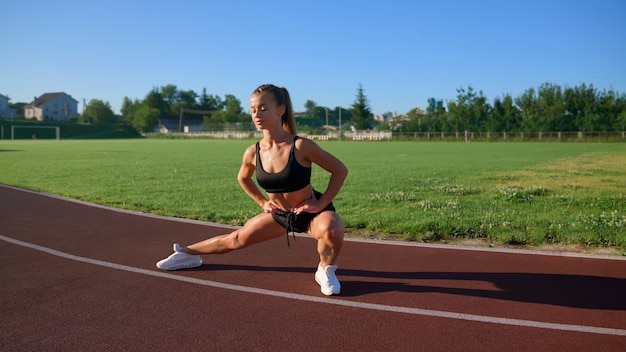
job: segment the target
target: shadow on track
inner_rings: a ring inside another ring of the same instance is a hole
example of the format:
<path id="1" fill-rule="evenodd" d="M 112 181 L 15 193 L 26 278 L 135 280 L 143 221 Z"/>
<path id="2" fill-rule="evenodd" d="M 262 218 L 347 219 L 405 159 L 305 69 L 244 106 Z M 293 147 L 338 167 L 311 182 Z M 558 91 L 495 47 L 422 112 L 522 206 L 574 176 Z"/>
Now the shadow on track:
<path id="1" fill-rule="evenodd" d="M 389 292 L 404 292 L 421 293 L 432 292 L 455 295 L 479 297 L 502 300 L 545 304 L 578 308 L 618 310 L 626 310 L 626 302 L 623 298 L 623 294 L 626 290 L 626 279 L 581 275 L 522 273 L 444 272 L 392 272 L 374 271 L 340 268 L 338 274 L 342 284 L 342 297 L 355 297 L 374 293 Z M 187 271 L 209 271 L 216 270 L 223 271 L 280 272 L 313 274 L 315 269 L 298 267 L 278 267 L 237 265 L 205 264 L 200 267 Z M 491 282 L 498 290 L 445 287 L 434 285 L 428 285 L 428 280 L 439 281 L 464 282 Z"/>

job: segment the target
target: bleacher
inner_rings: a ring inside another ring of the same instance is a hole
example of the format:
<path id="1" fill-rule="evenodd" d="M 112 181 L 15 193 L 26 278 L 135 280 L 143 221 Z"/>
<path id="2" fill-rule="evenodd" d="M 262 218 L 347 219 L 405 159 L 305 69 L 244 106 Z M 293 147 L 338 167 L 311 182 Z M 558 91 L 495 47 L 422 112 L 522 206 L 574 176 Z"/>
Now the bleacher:
<path id="1" fill-rule="evenodd" d="M 161 133 L 172 133 L 179 132 L 179 126 L 182 130 L 181 132 L 203 132 L 203 121 L 199 120 L 182 120 L 182 127 L 179 119 L 159 119 L 158 125 L 155 128 L 154 132 Z"/>

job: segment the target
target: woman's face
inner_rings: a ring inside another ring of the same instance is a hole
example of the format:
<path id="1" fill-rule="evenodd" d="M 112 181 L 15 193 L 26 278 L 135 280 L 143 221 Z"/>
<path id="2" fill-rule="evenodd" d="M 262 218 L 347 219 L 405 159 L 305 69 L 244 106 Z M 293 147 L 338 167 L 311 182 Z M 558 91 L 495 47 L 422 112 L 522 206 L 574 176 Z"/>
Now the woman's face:
<path id="1" fill-rule="evenodd" d="M 260 129 L 268 129 L 273 127 L 277 124 L 282 127 L 281 117 L 285 113 L 286 105 L 277 105 L 277 104 L 272 94 L 253 94 L 250 99 L 250 110 L 252 119 L 256 127 Z"/>

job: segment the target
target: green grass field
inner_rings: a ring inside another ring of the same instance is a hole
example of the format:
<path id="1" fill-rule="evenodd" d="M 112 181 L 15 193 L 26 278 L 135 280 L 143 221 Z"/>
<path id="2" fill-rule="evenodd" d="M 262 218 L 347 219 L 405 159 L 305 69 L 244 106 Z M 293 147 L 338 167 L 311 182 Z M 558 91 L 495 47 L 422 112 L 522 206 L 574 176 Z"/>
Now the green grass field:
<path id="1" fill-rule="evenodd" d="M 609 247 L 624 251 L 626 247 L 626 150 L 625 144 L 549 143 L 495 143 L 343 142 L 332 141 L 319 144 L 345 162 L 351 172 L 335 202 L 350 235 L 376 238 L 436 242 L 458 239 L 480 239 L 496 244 L 539 246 L 547 244 L 571 244 L 590 247 Z M 260 210 L 239 187 L 236 177 L 244 148 L 255 141 L 146 139 L 142 140 L 52 141 L 0 141 L 0 183 L 56 194 L 109 206 L 171 216 L 235 225 L 240 225 Z M 312 181 L 315 188 L 323 192 L 328 178 L 322 169 L 314 168 Z"/>

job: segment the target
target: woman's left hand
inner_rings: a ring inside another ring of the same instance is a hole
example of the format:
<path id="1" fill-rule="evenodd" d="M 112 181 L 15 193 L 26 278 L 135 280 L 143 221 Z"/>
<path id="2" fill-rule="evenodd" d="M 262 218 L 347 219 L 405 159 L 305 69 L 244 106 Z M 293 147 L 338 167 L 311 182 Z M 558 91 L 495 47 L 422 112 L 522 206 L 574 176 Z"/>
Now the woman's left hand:
<path id="1" fill-rule="evenodd" d="M 321 212 L 324 208 L 320 202 L 314 197 L 313 197 L 302 202 L 294 208 L 293 209 L 293 213 L 294 211 L 297 215 L 298 214 L 305 212 L 309 213 L 313 213 L 313 214 Z"/>

